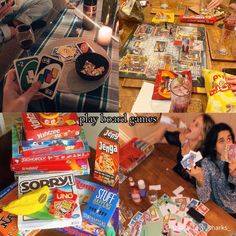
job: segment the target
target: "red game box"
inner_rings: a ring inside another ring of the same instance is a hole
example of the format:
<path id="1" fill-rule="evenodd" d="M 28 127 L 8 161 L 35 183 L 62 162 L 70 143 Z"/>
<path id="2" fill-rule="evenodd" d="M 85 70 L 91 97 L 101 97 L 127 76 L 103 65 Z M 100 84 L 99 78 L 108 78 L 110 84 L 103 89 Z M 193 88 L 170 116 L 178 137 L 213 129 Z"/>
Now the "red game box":
<path id="1" fill-rule="evenodd" d="M 54 139 L 73 138 L 79 135 L 81 128 L 78 122 L 78 118 L 76 113 L 22 113 L 24 128 L 25 132 L 25 136 L 27 140 L 49 140 Z"/>
<path id="2" fill-rule="evenodd" d="M 195 23 L 208 24 L 212 25 L 213 24 L 217 21 L 217 18 L 214 16 L 210 17 L 206 17 L 202 15 L 190 16 L 185 15 L 181 15 L 180 17 L 180 21 L 182 22 L 189 23 Z"/>
<path id="3" fill-rule="evenodd" d="M 108 185 L 113 186 L 114 186 L 117 180 L 118 173 L 119 149 L 119 132 L 113 130 L 106 127 L 102 131 L 98 137 L 97 140 L 96 156 L 95 163 L 94 178 Z"/>
<path id="4" fill-rule="evenodd" d="M 139 164 L 143 161 L 151 154 L 154 149 L 154 146 L 147 143 L 137 138 L 134 138 L 120 148 L 119 157 L 119 166 L 122 171 L 127 172 L 127 173 L 131 171 Z"/>

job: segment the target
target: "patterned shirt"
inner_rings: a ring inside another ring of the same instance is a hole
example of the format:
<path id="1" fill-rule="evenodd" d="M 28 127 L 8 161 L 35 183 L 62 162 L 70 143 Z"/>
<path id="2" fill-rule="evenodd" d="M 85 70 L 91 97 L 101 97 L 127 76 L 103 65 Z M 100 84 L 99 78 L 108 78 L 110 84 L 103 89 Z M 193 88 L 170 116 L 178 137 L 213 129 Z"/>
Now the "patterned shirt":
<path id="1" fill-rule="evenodd" d="M 201 187 L 197 185 L 197 192 L 199 199 L 203 202 L 205 202 L 211 199 L 213 201 L 222 208 L 226 211 L 231 214 L 235 214 L 236 212 L 236 177 L 233 177 L 229 174 L 228 180 L 226 177 L 223 171 L 223 170 L 225 163 L 224 161 L 218 160 L 217 159 L 216 164 L 207 158 L 204 158 L 201 163 L 204 175 L 204 183 Z M 231 183 L 235 185 L 235 189 L 231 190 L 228 183 Z"/>

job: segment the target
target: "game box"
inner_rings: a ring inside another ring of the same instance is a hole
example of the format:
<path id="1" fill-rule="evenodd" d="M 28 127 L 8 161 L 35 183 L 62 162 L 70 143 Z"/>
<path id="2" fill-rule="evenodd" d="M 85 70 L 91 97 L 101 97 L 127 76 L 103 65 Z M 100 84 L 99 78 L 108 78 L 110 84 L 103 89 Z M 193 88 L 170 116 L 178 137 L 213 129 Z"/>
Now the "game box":
<path id="1" fill-rule="evenodd" d="M 119 159 L 119 132 L 105 127 L 99 135 L 97 139 L 96 157 L 95 160 L 94 178 L 108 185 L 113 186 L 114 186 L 117 180 Z"/>
<path id="2" fill-rule="evenodd" d="M 131 171 L 138 165 L 143 161 L 151 154 L 154 149 L 154 146 L 147 143 L 137 138 L 134 138 L 120 148 L 120 152 L 119 161 L 120 169 L 125 172 L 129 172 Z"/>
<path id="3" fill-rule="evenodd" d="M 25 133 L 26 140 L 30 141 L 59 139 L 69 138 L 73 138 L 79 135 L 81 130 L 76 113 L 22 113 L 24 129 Z"/>

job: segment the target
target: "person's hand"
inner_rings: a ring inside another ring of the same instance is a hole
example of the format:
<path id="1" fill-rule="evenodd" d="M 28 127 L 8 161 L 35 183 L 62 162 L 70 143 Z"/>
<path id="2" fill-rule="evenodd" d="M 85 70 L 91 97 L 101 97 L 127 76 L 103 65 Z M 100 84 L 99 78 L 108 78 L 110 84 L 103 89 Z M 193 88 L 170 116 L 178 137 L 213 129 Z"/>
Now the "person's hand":
<path id="1" fill-rule="evenodd" d="M 236 91 L 236 76 L 228 76 L 226 77 L 226 81 L 229 85 L 230 83 L 230 88 L 232 91 Z"/>
<path id="2" fill-rule="evenodd" d="M 202 186 L 204 182 L 204 176 L 203 169 L 201 167 L 195 166 L 194 168 L 193 164 L 190 170 L 187 170 L 188 174 L 196 179 L 197 182 L 199 186 Z"/>
<path id="3" fill-rule="evenodd" d="M 233 163 L 229 163 L 229 172 L 232 177 L 236 177 L 236 162 L 231 162 Z"/>
<path id="4" fill-rule="evenodd" d="M 224 1 L 222 0 L 213 0 L 207 5 L 207 9 L 210 10 L 212 10 L 218 6 Z"/>
<path id="5" fill-rule="evenodd" d="M 36 99 L 42 98 L 42 96 L 40 95 L 36 95 L 41 86 L 41 83 L 39 82 L 34 83 L 29 89 L 22 94 L 20 90 L 19 85 L 16 79 L 16 73 L 14 69 L 12 69 L 7 73 L 6 82 L 4 87 L 3 96 L 3 112 L 23 112 L 27 111 L 28 105 L 31 100 Z"/>
<path id="6" fill-rule="evenodd" d="M 236 11 L 236 3 L 232 3 L 228 6 L 234 11 Z"/>
<path id="7" fill-rule="evenodd" d="M 8 14 L 12 11 L 12 7 L 10 7 L 14 4 L 14 0 L 10 0 L 6 5 L 2 7 L 0 5 L 0 19 L 2 19 Z"/>

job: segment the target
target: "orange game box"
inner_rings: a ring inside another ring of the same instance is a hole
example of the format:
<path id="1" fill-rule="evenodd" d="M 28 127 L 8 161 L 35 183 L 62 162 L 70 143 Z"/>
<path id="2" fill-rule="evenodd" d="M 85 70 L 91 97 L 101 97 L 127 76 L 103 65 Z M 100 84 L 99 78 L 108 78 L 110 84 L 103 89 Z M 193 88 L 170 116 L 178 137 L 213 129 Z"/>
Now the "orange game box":
<path id="1" fill-rule="evenodd" d="M 119 133 L 116 131 L 106 127 L 102 131 L 99 135 L 97 139 L 97 143 L 96 154 L 95 163 L 94 178 L 108 185 L 113 186 L 114 186 L 118 178 L 118 174 L 119 152 Z"/>

